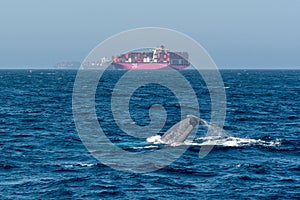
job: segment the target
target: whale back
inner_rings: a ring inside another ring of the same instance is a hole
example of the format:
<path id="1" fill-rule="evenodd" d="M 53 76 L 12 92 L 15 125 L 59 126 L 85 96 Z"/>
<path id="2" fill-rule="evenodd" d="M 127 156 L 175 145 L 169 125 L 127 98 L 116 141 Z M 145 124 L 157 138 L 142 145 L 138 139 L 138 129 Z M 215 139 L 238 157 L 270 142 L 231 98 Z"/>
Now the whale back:
<path id="1" fill-rule="evenodd" d="M 165 144 L 169 144 L 180 143 L 184 142 L 189 135 L 192 131 L 199 123 L 201 121 L 200 118 L 193 116 L 188 116 L 188 117 L 184 119 L 177 123 L 168 130 L 161 138 L 161 139 Z"/>

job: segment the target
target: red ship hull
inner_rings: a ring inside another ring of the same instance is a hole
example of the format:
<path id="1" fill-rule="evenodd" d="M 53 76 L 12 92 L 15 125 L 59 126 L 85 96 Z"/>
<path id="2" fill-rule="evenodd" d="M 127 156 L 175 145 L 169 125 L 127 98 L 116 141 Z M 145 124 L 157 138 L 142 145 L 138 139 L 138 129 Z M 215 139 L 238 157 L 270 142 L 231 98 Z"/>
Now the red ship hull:
<path id="1" fill-rule="evenodd" d="M 175 69 L 180 70 L 181 70 L 186 68 L 190 65 L 171 65 L 169 66 Z"/>

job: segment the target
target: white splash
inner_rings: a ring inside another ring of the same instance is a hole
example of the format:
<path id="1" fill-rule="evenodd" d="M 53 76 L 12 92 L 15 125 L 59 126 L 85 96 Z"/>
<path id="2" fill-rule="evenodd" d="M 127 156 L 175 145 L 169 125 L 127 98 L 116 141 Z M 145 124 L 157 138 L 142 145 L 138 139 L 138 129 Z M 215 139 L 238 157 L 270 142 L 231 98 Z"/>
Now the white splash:
<path id="1" fill-rule="evenodd" d="M 96 164 L 82 163 L 78 163 L 77 166 L 87 167 L 91 167 L 96 165 Z"/>
<path id="2" fill-rule="evenodd" d="M 195 142 L 190 143 L 190 145 L 201 146 L 210 146 L 215 145 L 215 146 L 234 147 L 253 146 L 266 146 L 264 147 L 273 146 L 277 146 L 281 144 L 281 142 L 278 138 L 274 141 L 265 141 L 260 139 L 242 138 L 235 137 L 229 136 L 231 137 L 220 138 L 208 137 L 198 138 L 194 141 L 197 141 Z"/>
<path id="3" fill-rule="evenodd" d="M 192 141 L 187 140 L 182 143 L 176 143 L 169 145 L 174 147 L 179 146 L 185 145 L 190 146 L 214 146 L 233 147 L 254 146 L 258 146 L 271 147 L 278 146 L 281 144 L 281 140 L 277 139 L 273 141 L 265 141 L 261 139 L 242 138 L 230 136 L 228 137 L 221 137 L 210 136 L 206 137 L 201 137 L 197 138 Z M 163 144 L 163 141 L 160 140 L 161 136 L 159 135 L 149 137 L 146 141 L 149 143 L 158 144 Z M 156 146 L 151 146 L 147 147 L 153 148 Z"/>
<path id="4" fill-rule="evenodd" d="M 156 135 L 152 136 L 146 139 L 147 142 L 157 144 L 162 144 L 163 143 L 161 139 L 161 136 L 159 135 Z"/>

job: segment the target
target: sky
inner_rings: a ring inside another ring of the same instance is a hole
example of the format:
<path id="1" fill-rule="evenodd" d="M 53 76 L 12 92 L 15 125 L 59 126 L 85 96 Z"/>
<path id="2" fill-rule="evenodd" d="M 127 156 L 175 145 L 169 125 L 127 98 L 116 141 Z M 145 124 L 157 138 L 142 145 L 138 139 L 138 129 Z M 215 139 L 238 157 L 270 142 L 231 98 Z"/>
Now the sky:
<path id="1" fill-rule="evenodd" d="M 300 69 L 300 0 L 228 0 L 224 1 L 220 0 L 153 0 L 149 1 L 137 0 L 52 0 L 1 0 L 0 5 L 0 68 L 48 68 L 61 61 L 82 61 L 92 49 L 105 39 L 120 32 L 130 29 L 144 27 L 160 27 L 173 29 L 191 37 L 203 46 L 208 52 L 219 68 L 259 69 L 264 68 L 269 69 L 273 68 L 280 69 Z"/>

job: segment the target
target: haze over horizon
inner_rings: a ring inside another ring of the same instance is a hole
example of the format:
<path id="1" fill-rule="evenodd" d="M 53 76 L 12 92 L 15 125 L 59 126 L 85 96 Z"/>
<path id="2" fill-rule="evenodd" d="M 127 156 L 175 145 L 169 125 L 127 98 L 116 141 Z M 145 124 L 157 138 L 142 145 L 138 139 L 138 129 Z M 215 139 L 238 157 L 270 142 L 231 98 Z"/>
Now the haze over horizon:
<path id="1" fill-rule="evenodd" d="M 84 2 L 71 0 L 61 1 L 56 0 L 48 1 L 29 0 L 25 1 L 10 0 L 2 2 L 0 8 L 0 22 L 1 26 L 0 37 L 0 69 L 7 68 L 50 68 L 56 63 L 62 61 L 82 61 L 92 49 L 102 41 L 115 34 L 130 29 L 144 27 L 156 27 L 169 28 L 183 33 L 191 37 L 205 48 L 220 69 L 234 68 L 243 69 L 300 69 L 300 59 L 299 55 L 300 43 L 300 28 L 299 24 L 300 14 L 300 1 L 294 0 L 287 1 L 279 0 L 268 0 L 262 1 L 256 0 L 240 1 L 236 0 L 220 1 L 213 0 L 207 1 L 192 0 L 175 2 L 170 0 L 162 1 L 154 0 L 150 2 L 143 2 L 135 0 L 121 1 L 112 0 L 103 2 L 94 0 Z"/>

